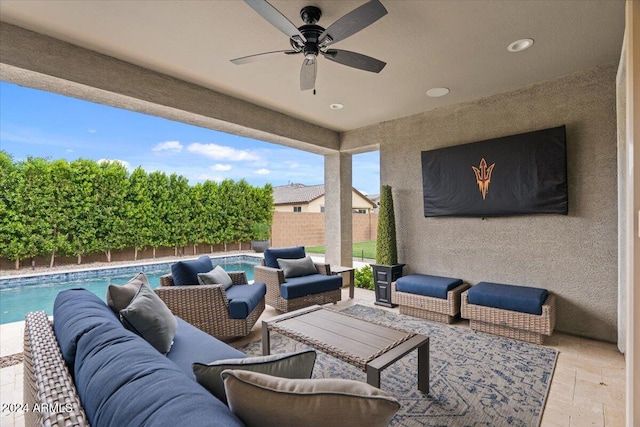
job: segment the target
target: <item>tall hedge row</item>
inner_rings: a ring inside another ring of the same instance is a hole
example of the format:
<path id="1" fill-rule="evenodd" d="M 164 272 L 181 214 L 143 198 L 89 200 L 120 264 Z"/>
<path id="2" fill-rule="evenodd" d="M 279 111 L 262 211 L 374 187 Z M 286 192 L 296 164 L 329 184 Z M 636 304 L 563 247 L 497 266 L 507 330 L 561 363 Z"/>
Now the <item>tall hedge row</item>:
<path id="1" fill-rule="evenodd" d="M 185 246 L 203 243 L 211 245 L 251 240 L 255 223 L 272 223 L 273 201 L 271 184 L 256 188 L 243 180 L 237 182 L 226 180 L 220 183 L 209 181 L 190 186 L 185 176 L 160 172 L 147 173 L 139 167 L 130 173 L 118 162 L 97 162 L 84 159 L 68 162 L 64 160 L 49 161 L 41 158 L 32 158 L 16 163 L 6 152 L 0 151 L 0 257 L 15 261 L 18 268 L 20 260 L 49 255 L 52 266 L 57 255 L 77 257 L 80 264 L 84 255 L 103 251 L 110 262 L 112 250 L 134 247 L 136 259 L 138 250 L 148 248 L 173 247 L 176 253 Z"/>

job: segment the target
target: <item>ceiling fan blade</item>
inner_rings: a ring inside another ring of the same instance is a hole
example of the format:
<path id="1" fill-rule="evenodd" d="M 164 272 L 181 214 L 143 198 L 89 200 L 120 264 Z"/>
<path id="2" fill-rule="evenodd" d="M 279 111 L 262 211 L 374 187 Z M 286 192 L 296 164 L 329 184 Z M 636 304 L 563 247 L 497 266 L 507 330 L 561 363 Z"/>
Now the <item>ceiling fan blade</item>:
<path id="1" fill-rule="evenodd" d="M 346 14 L 331 25 L 322 33 L 318 39 L 321 45 L 328 46 L 334 43 L 345 39 L 365 28 L 381 18 L 388 13 L 385 8 L 379 0 L 372 0 Z"/>
<path id="2" fill-rule="evenodd" d="M 277 56 L 281 56 L 284 54 L 288 55 L 300 53 L 296 51 L 290 50 L 284 50 L 278 51 L 269 52 L 247 56 L 234 59 L 230 60 L 233 64 L 240 65 L 265 60 Z"/>
<path id="3" fill-rule="evenodd" d="M 378 73 L 386 66 L 386 63 L 377 59 L 358 53 L 344 50 L 334 49 L 330 49 L 323 53 L 324 57 L 330 60 L 347 66 L 371 72 Z"/>
<path id="4" fill-rule="evenodd" d="M 307 41 L 305 37 L 291 21 L 269 3 L 265 0 L 244 0 L 246 3 L 271 24 L 290 37 L 299 37 L 303 42 Z"/>
<path id="5" fill-rule="evenodd" d="M 317 70 L 317 63 L 316 58 L 310 59 L 305 59 L 303 63 L 300 74 L 300 88 L 302 91 L 314 89 L 315 85 Z"/>

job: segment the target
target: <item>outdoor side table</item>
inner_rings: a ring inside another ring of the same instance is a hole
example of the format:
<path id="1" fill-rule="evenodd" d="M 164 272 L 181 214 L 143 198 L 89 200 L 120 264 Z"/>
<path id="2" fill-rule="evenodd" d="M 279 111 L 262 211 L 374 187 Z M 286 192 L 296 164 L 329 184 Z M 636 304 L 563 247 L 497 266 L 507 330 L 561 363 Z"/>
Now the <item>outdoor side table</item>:
<path id="1" fill-rule="evenodd" d="M 355 280 L 354 276 L 355 268 L 351 267 L 341 266 L 331 266 L 331 274 L 334 275 L 338 275 L 338 274 L 342 276 L 344 281 L 344 277 L 343 273 L 348 273 L 349 281 L 349 296 L 352 300 L 354 297 L 354 292 Z"/>

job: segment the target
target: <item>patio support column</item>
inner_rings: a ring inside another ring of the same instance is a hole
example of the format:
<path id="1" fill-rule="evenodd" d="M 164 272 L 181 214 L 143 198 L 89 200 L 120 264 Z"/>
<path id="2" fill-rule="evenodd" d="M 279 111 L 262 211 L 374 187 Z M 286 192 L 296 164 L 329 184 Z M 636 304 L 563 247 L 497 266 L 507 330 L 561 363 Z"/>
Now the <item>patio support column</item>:
<path id="1" fill-rule="evenodd" d="M 332 265 L 352 266 L 352 243 L 353 239 L 352 232 L 352 155 L 345 153 L 325 154 L 325 234 L 326 262 Z"/>

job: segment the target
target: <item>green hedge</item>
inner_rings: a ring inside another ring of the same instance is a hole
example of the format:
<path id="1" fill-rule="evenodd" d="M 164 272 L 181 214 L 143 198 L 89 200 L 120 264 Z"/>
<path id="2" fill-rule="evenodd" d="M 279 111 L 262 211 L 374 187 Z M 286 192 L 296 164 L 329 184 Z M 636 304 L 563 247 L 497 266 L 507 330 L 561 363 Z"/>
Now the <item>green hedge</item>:
<path id="1" fill-rule="evenodd" d="M 237 182 L 226 180 L 220 183 L 209 181 L 191 186 L 184 176 L 159 172 L 147 173 L 139 167 L 129 174 L 119 162 L 97 162 L 84 159 L 68 162 L 64 160 L 49 161 L 41 158 L 32 158 L 16 163 L 6 152 L 0 151 L 0 257 L 16 262 L 38 256 L 50 256 L 52 266 L 57 255 L 74 256 L 81 262 L 82 256 L 103 251 L 109 261 L 112 251 L 135 246 L 136 250 L 148 247 L 174 247 L 176 252 L 185 245 L 204 243 L 209 245 L 252 240 L 254 225 L 258 223 L 272 224 L 273 201 L 271 184 L 256 188 L 243 180 Z"/>

